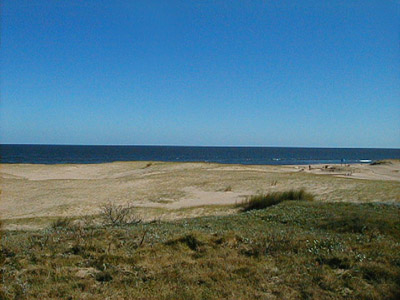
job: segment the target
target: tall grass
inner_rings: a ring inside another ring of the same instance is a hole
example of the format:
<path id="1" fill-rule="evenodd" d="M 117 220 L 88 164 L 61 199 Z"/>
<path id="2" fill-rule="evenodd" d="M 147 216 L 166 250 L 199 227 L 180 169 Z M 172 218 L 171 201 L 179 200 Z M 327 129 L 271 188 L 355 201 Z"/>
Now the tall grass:
<path id="1" fill-rule="evenodd" d="M 239 204 L 243 211 L 247 211 L 257 209 L 261 209 L 278 204 L 284 201 L 310 201 L 314 200 L 314 196 L 312 194 L 308 193 L 303 189 L 298 190 L 292 190 L 281 192 L 275 192 L 264 194 L 250 196 L 246 200 Z"/>

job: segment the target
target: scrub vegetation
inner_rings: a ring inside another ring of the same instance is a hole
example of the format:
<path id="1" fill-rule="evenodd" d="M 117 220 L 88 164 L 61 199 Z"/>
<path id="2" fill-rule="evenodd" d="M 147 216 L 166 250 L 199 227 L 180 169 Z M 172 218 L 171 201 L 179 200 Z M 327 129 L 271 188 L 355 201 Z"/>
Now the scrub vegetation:
<path id="1" fill-rule="evenodd" d="M 263 194 L 251 196 L 247 198 L 244 202 L 240 203 L 239 206 L 245 211 L 256 209 L 263 209 L 268 207 L 274 205 L 278 204 L 284 201 L 313 201 L 314 197 L 312 194 L 308 193 L 303 189 L 298 190 L 293 190 L 281 192 L 272 192 L 267 194 Z"/>
<path id="2" fill-rule="evenodd" d="M 206 299 L 400 299 L 400 208 L 397 204 L 359 203 L 328 203 L 298 200 L 282 202 L 264 209 L 241 212 L 227 216 L 212 216 L 178 220 L 98 225 L 88 222 L 57 220 L 46 229 L 35 231 L 4 231 L 2 237 L 1 260 L 1 299 Z"/>

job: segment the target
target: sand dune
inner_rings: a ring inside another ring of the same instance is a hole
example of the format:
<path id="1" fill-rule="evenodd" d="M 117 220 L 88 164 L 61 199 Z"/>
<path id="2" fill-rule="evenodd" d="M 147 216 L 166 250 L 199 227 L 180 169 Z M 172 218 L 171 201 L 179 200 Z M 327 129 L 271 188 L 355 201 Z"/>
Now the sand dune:
<path id="1" fill-rule="evenodd" d="M 99 213 L 99 207 L 108 201 L 114 201 L 121 204 L 130 203 L 136 206 L 169 209 L 177 209 L 204 205 L 223 204 L 233 204 L 252 194 L 263 192 L 275 191 L 302 187 L 315 194 L 319 201 L 361 201 L 400 202 L 400 161 L 391 161 L 384 164 L 374 165 L 361 164 L 348 166 L 334 165 L 313 165 L 310 170 L 308 166 L 270 166 L 226 165 L 207 163 L 124 162 L 84 165 L 51 165 L 5 164 L 1 165 L 1 193 L 0 212 L 3 219 L 62 216 L 79 216 Z"/>

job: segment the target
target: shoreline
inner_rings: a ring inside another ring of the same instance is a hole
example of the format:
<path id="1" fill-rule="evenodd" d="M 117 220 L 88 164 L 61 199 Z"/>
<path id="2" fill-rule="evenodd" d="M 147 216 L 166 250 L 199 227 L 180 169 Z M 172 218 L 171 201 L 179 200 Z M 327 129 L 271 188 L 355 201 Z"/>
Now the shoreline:
<path id="1" fill-rule="evenodd" d="M 184 164 L 186 163 L 191 164 L 195 163 L 204 164 L 213 164 L 228 165 L 251 166 L 269 166 L 273 167 L 282 166 L 305 166 L 312 165 L 310 166 L 323 165 L 351 165 L 370 165 L 376 162 L 383 161 L 395 162 L 398 161 L 400 162 L 400 159 L 386 159 L 382 160 L 368 160 L 368 162 L 357 162 L 333 163 L 329 162 L 325 163 L 320 162 L 310 163 L 284 164 L 257 164 L 235 163 L 228 163 L 209 161 L 174 161 L 152 160 L 120 160 L 100 162 L 84 162 L 86 163 L 79 162 L 73 163 L 69 162 L 65 163 L 62 162 L 58 163 L 34 163 L 16 162 L 18 163 L 2 162 L 0 160 L 0 167 L 3 165 L 33 165 L 31 166 L 40 165 L 48 166 L 79 165 L 98 165 L 120 163 L 175 163 Z"/>

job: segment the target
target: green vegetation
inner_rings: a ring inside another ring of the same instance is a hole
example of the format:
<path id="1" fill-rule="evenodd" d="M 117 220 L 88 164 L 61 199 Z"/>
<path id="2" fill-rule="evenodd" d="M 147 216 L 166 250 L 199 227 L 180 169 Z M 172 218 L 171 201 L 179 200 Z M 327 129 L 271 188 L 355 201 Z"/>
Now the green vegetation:
<path id="1" fill-rule="evenodd" d="M 51 223 L 51 228 L 55 230 L 59 228 L 66 228 L 70 226 L 71 226 L 71 222 L 72 220 L 68 218 L 58 218 Z"/>
<path id="2" fill-rule="evenodd" d="M 400 207 L 395 204 L 384 204 L 324 203 L 316 201 L 285 201 L 266 209 L 249 211 L 227 216 L 214 216 L 163 222 L 144 223 L 114 226 L 76 225 L 60 221 L 46 229 L 32 232 L 20 231 L 3 231 L 1 254 L 1 299 L 242 299 L 400 299 Z"/>
<path id="3" fill-rule="evenodd" d="M 292 200 L 301 201 L 310 201 L 314 200 L 314 196 L 312 194 L 308 193 L 303 189 L 298 190 L 293 190 L 282 192 L 274 192 L 266 194 L 257 195 L 251 196 L 243 202 L 238 205 L 242 207 L 243 211 L 247 211 L 257 209 L 263 209 L 280 203 L 284 201 L 294 201 Z"/>

